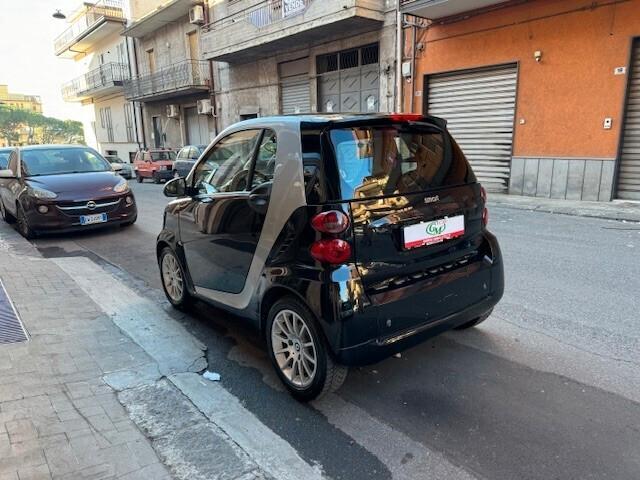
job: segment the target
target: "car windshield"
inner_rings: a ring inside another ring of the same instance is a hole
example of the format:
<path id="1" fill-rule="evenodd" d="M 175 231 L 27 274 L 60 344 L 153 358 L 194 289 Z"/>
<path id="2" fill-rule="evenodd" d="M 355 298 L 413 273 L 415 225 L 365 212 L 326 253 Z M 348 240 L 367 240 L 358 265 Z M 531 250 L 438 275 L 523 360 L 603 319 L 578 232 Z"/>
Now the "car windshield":
<path id="1" fill-rule="evenodd" d="M 442 131 L 422 127 L 416 128 L 397 126 L 361 127 L 330 130 L 330 135 L 338 165 L 342 199 L 367 198 L 418 192 L 438 187 L 475 182 L 475 178 L 463 154 L 452 139 L 452 153 L 447 155 L 447 147 Z"/>
<path id="2" fill-rule="evenodd" d="M 48 148 L 29 150 L 24 150 L 21 157 L 22 161 L 22 168 L 26 176 L 59 175 L 59 174 L 80 173 L 111 171 L 111 165 L 91 149 L 79 147 L 80 148 Z"/>
<path id="3" fill-rule="evenodd" d="M 117 157 L 106 157 L 107 161 L 110 163 L 115 163 L 122 164 L 124 163 L 123 160 Z"/>
<path id="4" fill-rule="evenodd" d="M 2 169 L 6 169 L 8 165 L 9 155 L 10 157 L 11 150 L 0 150 L 0 170 Z"/>
<path id="5" fill-rule="evenodd" d="M 176 153 L 172 151 L 163 151 L 161 152 L 150 152 L 151 157 L 153 161 L 166 160 L 175 160 L 176 156 Z"/>

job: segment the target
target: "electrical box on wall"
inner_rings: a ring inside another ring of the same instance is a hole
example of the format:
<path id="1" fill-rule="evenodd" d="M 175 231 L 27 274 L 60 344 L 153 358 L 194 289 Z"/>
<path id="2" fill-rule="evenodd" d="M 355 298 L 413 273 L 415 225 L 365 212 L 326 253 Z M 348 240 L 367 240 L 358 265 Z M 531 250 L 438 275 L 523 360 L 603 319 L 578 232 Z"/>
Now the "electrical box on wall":
<path id="1" fill-rule="evenodd" d="M 207 99 L 197 100 L 197 108 L 198 114 L 203 115 L 207 115 L 211 113 L 212 113 L 212 105 L 211 100 Z"/>
<path id="2" fill-rule="evenodd" d="M 171 104 L 166 106 L 166 116 L 169 118 L 175 118 L 179 117 L 180 113 L 179 112 L 179 107 L 180 106 Z"/>
<path id="3" fill-rule="evenodd" d="M 606 119 L 605 117 L 603 124 L 603 128 L 608 130 L 612 128 L 612 119 L 611 117 L 607 117 Z"/>
<path id="4" fill-rule="evenodd" d="M 408 78 L 412 76 L 412 66 L 411 62 L 403 62 L 402 65 L 402 75 L 404 78 Z"/>

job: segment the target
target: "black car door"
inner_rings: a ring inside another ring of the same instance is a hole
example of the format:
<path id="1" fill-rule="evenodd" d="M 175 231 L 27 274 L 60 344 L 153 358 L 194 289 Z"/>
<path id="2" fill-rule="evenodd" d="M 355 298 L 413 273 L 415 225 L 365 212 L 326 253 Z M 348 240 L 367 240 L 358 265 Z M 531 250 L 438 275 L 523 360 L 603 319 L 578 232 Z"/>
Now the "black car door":
<path id="1" fill-rule="evenodd" d="M 259 239 L 267 209 L 261 210 L 253 205 L 251 191 L 254 187 L 265 184 L 263 191 L 269 192 L 268 184 L 274 177 L 276 138 L 272 132 L 255 129 L 233 133 L 220 140 L 199 163 L 188 180 L 194 191 L 190 203 L 180 210 L 180 234 L 190 275 L 196 287 L 228 293 L 238 293 L 242 291 Z M 261 160 L 256 166 L 256 157 Z"/>
<path id="2" fill-rule="evenodd" d="M 18 180 L 19 170 L 18 153 L 14 150 L 10 155 L 7 169 L 12 171 L 16 178 L 0 180 L 0 199 L 8 212 L 15 216 L 17 214 L 16 205 L 16 198 L 21 189 L 19 178 Z"/>

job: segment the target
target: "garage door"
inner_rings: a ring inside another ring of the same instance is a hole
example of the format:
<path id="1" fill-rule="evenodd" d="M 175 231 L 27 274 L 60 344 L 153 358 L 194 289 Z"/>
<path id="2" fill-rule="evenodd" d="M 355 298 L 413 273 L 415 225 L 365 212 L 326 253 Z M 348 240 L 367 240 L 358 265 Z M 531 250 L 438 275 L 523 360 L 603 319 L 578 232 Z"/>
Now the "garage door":
<path id="1" fill-rule="evenodd" d="M 198 115 L 196 107 L 191 107 L 189 108 L 185 108 L 185 112 L 187 136 L 187 144 L 196 145 L 206 145 L 210 142 L 210 137 L 208 125 L 208 119 L 206 115 Z"/>
<path id="2" fill-rule="evenodd" d="M 317 57 L 318 87 L 318 110 L 322 112 L 371 113 L 379 111 L 379 91 L 380 85 L 379 46 L 375 44 L 359 48 L 323 55 Z"/>
<path id="3" fill-rule="evenodd" d="M 427 76 L 427 110 L 430 115 L 441 117 L 448 121 L 448 127 L 472 165 L 480 182 L 490 191 L 506 192 L 508 188 L 512 151 L 517 79 L 517 65 L 507 65 L 498 67 Z"/>
<path id="4" fill-rule="evenodd" d="M 283 63 L 279 64 L 279 72 L 281 87 L 281 112 L 284 114 L 291 114 L 306 113 L 310 112 L 310 84 L 308 72 L 309 66 L 309 58 L 303 58 L 298 60 Z"/>
<path id="5" fill-rule="evenodd" d="M 617 197 L 621 199 L 634 200 L 640 200 L 640 40 L 634 41 L 634 47 L 630 72 L 630 81 L 626 112 L 620 165 L 618 177 Z"/>

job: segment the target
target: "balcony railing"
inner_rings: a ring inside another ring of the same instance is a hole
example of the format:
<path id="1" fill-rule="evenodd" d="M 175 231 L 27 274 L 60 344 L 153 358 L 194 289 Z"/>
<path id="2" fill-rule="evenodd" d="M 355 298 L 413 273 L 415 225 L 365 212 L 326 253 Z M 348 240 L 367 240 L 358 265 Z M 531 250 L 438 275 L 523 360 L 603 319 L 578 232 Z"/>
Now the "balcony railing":
<path id="1" fill-rule="evenodd" d="M 104 89 L 118 86 L 122 86 L 124 81 L 130 78 L 128 65 L 120 63 L 107 63 L 91 71 L 68 82 L 62 86 L 62 95 L 65 100 L 69 100 L 82 99 L 82 97 L 87 97 Z"/>
<path id="2" fill-rule="evenodd" d="M 227 27 L 235 24 L 240 21 L 245 22 L 257 28 L 263 28 L 304 13 L 314 0 L 265 0 L 257 5 L 240 11 L 204 26 L 205 31 L 215 30 L 218 32 Z"/>
<path id="3" fill-rule="evenodd" d="M 168 97 L 174 94 L 192 89 L 199 90 L 207 88 L 209 84 L 208 62 L 190 59 L 161 68 L 155 72 L 139 75 L 125 82 L 125 97 L 129 100 L 136 100 L 155 97 Z"/>
<path id="4" fill-rule="evenodd" d="M 94 5 L 87 7 L 85 11 L 64 31 L 54 40 L 54 49 L 56 53 L 62 52 L 93 27 L 102 21 L 107 20 L 115 20 L 123 23 L 125 19 L 121 0 L 99 0 Z"/>

